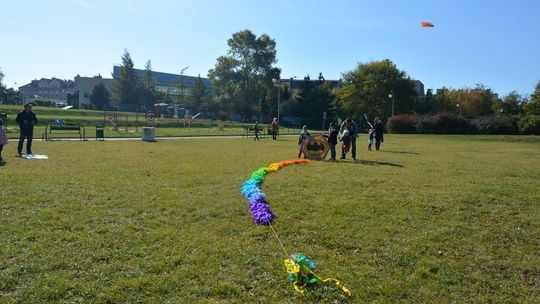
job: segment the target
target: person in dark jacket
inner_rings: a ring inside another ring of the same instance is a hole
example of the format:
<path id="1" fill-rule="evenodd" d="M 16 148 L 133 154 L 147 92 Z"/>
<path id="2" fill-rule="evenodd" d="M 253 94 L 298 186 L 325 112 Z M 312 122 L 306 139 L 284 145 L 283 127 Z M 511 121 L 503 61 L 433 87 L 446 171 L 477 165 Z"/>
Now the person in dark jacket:
<path id="1" fill-rule="evenodd" d="M 328 139 L 331 155 L 330 160 L 336 160 L 336 150 L 335 148 L 338 142 L 337 135 L 338 137 L 338 132 L 333 122 L 331 122 L 328 131 Z"/>
<path id="2" fill-rule="evenodd" d="M 25 138 L 27 140 L 26 149 L 26 154 L 32 154 L 32 147 L 33 129 L 35 124 L 37 124 L 37 119 L 36 115 L 32 111 L 32 104 L 26 104 L 23 111 L 19 112 L 16 117 L 16 121 L 19 125 L 20 129 L 20 136 L 18 146 L 17 148 L 18 156 L 22 156 L 22 150 Z"/>
<path id="3" fill-rule="evenodd" d="M 378 117 L 374 119 L 375 138 L 375 147 L 378 152 L 380 150 L 380 146 L 384 141 L 383 133 L 384 131 L 384 126 Z"/>

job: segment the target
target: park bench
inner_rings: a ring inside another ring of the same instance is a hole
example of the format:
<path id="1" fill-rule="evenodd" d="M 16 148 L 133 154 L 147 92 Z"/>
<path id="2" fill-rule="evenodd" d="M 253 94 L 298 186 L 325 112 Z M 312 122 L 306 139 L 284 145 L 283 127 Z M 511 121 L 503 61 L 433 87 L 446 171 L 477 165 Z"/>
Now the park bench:
<path id="1" fill-rule="evenodd" d="M 255 126 L 253 125 L 245 125 L 241 128 L 243 128 L 243 138 L 245 137 L 249 137 L 252 133 L 254 137 L 255 131 Z M 259 125 L 258 132 L 259 130 L 259 135 L 260 137 L 264 137 L 266 134 L 263 132 L 261 132 L 265 129 L 260 126 Z M 268 135 L 271 135 L 271 129 L 268 129 Z"/>
<path id="2" fill-rule="evenodd" d="M 52 138 L 50 134 L 56 134 L 60 133 L 65 134 L 78 134 L 80 138 L 80 140 L 84 140 L 86 139 L 85 132 L 85 127 L 83 126 L 69 125 L 58 125 L 50 124 L 46 126 L 45 131 L 42 136 L 42 140 L 51 140 Z"/>

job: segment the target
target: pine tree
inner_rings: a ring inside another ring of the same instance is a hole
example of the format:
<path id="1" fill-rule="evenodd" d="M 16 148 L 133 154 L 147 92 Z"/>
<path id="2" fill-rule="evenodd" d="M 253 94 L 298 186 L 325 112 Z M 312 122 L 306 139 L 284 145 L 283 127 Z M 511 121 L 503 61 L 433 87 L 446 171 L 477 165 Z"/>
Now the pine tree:
<path id="1" fill-rule="evenodd" d="M 138 104 L 140 97 L 140 90 L 139 79 L 134 68 L 134 64 L 129 52 L 125 50 L 122 56 L 122 65 L 120 68 L 120 74 L 117 78 L 113 75 L 115 87 L 115 98 L 122 104 Z"/>
<path id="2" fill-rule="evenodd" d="M 95 85 L 93 89 L 92 94 L 90 97 L 90 101 L 97 109 L 102 110 L 103 110 L 105 106 L 109 104 L 111 99 L 111 95 L 103 83 L 104 82 L 100 82 Z"/>

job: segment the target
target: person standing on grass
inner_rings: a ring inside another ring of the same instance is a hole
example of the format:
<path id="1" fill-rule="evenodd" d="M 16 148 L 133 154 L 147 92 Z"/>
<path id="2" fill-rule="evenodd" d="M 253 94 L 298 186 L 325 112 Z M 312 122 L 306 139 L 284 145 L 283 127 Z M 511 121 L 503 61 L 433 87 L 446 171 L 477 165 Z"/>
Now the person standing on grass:
<path id="1" fill-rule="evenodd" d="M 2 155 L 3 146 L 7 144 L 8 143 L 8 139 L 4 128 L 4 123 L 2 119 L 0 119 L 0 164 L 4 162 Z"/>
<path id="2" fill-rule="evenodd" d="M 346 155 L 349 151 L 351 147 L 351 137 L 352 139 L 351 132 L 347 129 L 349 128 L 345 128 L 341 134 L 342 146 L 341 158 L 339 159 L 345 159 L 346 157 Z"/>
<path id="3" fill-rule="evenodd" d="M 26 154 L 32 154 L 32 148 L 33 128 L 37 123 L 37 119 L 36 115 L 32 111 L 32 104 L 29 103 L 24 105 L 24 110 L 18 113 L 16 117 L 16 121 L 19 125 L 20 129 L 20 134 L 18 146 L 17 151 L 18 156 L 22 156 L 22 152 L 23 144 L 25 139 L 27 140 L 26 149 Z"/>
<path id="4" fill-rule="evenodd" d="M 300 133 L 298 142 L 299 146 L 298 158 L 300 158 L 303 152 L 302 151 L 302 145 L 304 141 L 305 140 L 306 140 L 309 135 L 310 137 L 310 133 L 308 131 L 307 125 L 304 125 L 303 128 L 302 132 Z M 304 158 L 306 158 L 305 152 L 304 154 Z"/>
<path id="5" fill-rule="evenodd" d="M 350 137 L 350 142 L 352 158 L 354 160 L 356 160 L 356 139 L 358 135 L 359 131 L 356 123 L 350 118 L 346 118 L 346 120 L 341 124 L 339 132 L 341 134 L 343 134 L 344 130 L 347 129 Z M 342 152 L 342 157 L 340 157 L 344 160 L 345 156 Z"/>
<path id="6" fill-rule="evenodd" d="M 336 160 L 336 149 L 335 149 L 338 142 L 337 138 L 338 134 L 338 132 L 335 126 L 334 122 L 331 122 L 328 131 L 328 139 L 331 155 L 330 160 Z"/>
<path id="7" fill-rule="evenodd" d="M 369 130 L 368 135 L 369 136 L 368 143 L 368 151 L 372 151 L 373 140 L 374 138 L 375 130 L 372 126 Z"/>
<path id="8" fill-rule="evenodd" d="M 254 127 L 254 135 L 255 133 L 254 142 L 255 140 L 260 141 L 259 136 L 259 125 L 258 121 L 256 121 Z"/>
<path id="9" fill-rule="evenodd" d="M 380 150 L 380 146 L 384 141 L 383 132 L 384 134 L 384 126 L 383 124 L 377 116 L 374 121 L 375 144 L 375 147 L 378 152 Z"/>
<path id="10" fill-rule="evenodd" d="M 277 118 L 274 118 L 271 125 L 272 132 L 272 136 L 273 140 L 275 140 L 277 139 L 278 127 L 279 129 L 278 125 Z"/>

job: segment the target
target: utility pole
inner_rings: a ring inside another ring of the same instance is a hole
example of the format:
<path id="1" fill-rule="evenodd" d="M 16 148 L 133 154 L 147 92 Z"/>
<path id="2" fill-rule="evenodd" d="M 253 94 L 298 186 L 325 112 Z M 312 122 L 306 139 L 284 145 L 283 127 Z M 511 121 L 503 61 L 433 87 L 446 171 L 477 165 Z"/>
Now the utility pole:
<path id="1" fill-rule="evenodd" d="M 190 66 L 185 66 L 187 67 L 182 68 L 180 73 L 181 77 L 181 88 L 181 104 L 183 108 L 184 106 L 184 71 L 188 69 L 189 67 Z"/>
<path id="2" fill-rule="evenodd" d="M 394 105 L 395 97 L 394 90 L 393 87 L 389 95 L 389 98 L 392 98 L 392 105 L 391 114 L 393 118 L 394 115 Z"/>

